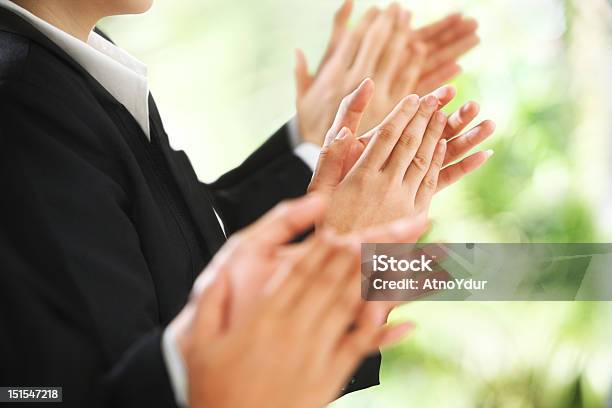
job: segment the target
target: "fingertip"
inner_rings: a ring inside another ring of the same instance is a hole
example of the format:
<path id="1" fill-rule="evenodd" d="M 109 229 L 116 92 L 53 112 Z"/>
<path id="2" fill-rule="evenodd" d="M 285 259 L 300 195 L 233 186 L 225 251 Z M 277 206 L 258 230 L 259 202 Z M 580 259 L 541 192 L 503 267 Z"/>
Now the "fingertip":
<path id="1" fill-rule="evenodd" d="M 418 95 L 414 94 L 412 94 L 407 96 L 403 99 L 402 103 L 408 105 L 416 105 L 419 103 L 419 99 Z"/>
<path id="2" fill-rule="evenodd" d="M 495 150 L 490 149 L 485 151 L 484 152 L 485 158 L 488 159 L 493 156 L 495 152 L 493 151 Z"/>
<path id="3" fill-rule="evenodd" d="M 477 20 L 471 17 L 470 17 L 463 19 L 463 24 L 469 29 L 465 31 L 477 30 L 476 29 L 478 28 L 478 24 Z"/>
<path id="4" fill-rule="evenodd" d="M 402 22 L 408 26 L 412 18 L 412 14 L 409 10 L 403 9 L 401 10 Z"/>
<path id="5" fill-rule="evenodd" d="M 483 121 L 481 125 L 487 133 L 492 134 L 496 129 L 496 123 L 492 120 L 486 119 L 488 120 Z"/>
<path id="6" fill-rule="evenodd" d="M 321 193 L 313 192 L 309 193 L 303 197 L 298 199 L 293 202 L 293 205 L 297 206 L 303 210 L 307 210 L 315 212 L 323 212 L 327 205 L 328 201 L 328 197 Z"/>
<path id="7" fill-rule="evenodd" d="M 365 15 L 365 18 L 366 20 L 373 19 L 379 15 L 380 11 L 380 10 L 377 6 L 373 6 L 369 8 Z"/>
<path id="8" fill-rule="evenodd" d="M 465 115 L 473 116 L 477 115 L 480 109 L 480 105 L 476 102 L 474 101 L 469 101 L 463 105 L 460 110 L 460 114 Z"/>
<path id="9" fill-rule="evenodd" d="M 406 337 L 414 331 L 416 327 L 415 323 L 410 321 L 400 323 L 396 323 L 386 328 L 386 331 L 384 337 L 381 341 L 381 347 L 390 346 L 397 343 Z"/>
<path id="10" fill-rule="evenodd" d="M 442 88 L 445 89 L 446 94 L 450 97 L 453 98 L 455 97 L 457 92 L 455 87 L 452 85 L 446 85 L 446 86 Z"/>
<path id="11" fill-rule="evenodd" d="M 443 124 L 447 121 L 447 117 L 446 116 L 443 112 L 439 111 L 437 111 L 434 115 L 434 116 L 433 120 L 439 124 Z"/>
<path id="12" fill-rule="evenodd" d="M 374 82 L 370 77 L 366 77 L 361 83 L 358 88 L 360 91 L 369 89 L 374 87 Z"/>
<path id="13" fill-rule="evenodd" d="M 352 0 L 345 0 L 342 4 L 340 8 L 336 11 L 335 17 L 336 23 L 342 23 L 348 16 L 352 8 Z"/>
<path id="14" fill-rule="evenodd" d="M 454 12 L 450 14 L 446 17 L 446 19 L 451 21 L 456 20 L 462 18 L 463 15 L 462 12 Z"/>
<path id="15" fill-rule="evenodd" d="M 301 50 L 299 48 L 295 48 L 294 51 L 295 56 L 297 61 L 299 62 L 302 56 L 303 55 Z"/>
<path id="16" fill-rule="evenodd" d="M 447 103 L 455 97 L 456 93 L 456 89 L 454 86 L 450 85 L 445 85 L 435 90 L 432 94 L 434 96 L 442 103 Z"/>
<path id="17" fill-rule="evenodd" d="M 293 51 L 295 52 L 296 64 L 296 71 L 301 75 L 307 71 L 307 67 L 305 54 L 304 53 L 300 48 L 297 48 Z"/>
<path id="18" fill-rule="evenodd" d="M 434 107 L 437 106 L 440 101 L 440 100 L 437 96 L 433 94 L 428 94 L 430 95 L 426 95 L 423 99 L 423 104 L 430 107 Z"/>
<path id="19" fill-rule="evenodd" d="M 387 11 L 390 15 L 394 15 L 400 10 L 400 6 L 398 2 L 396 1 L 394 1 L 388 6 Z"/>

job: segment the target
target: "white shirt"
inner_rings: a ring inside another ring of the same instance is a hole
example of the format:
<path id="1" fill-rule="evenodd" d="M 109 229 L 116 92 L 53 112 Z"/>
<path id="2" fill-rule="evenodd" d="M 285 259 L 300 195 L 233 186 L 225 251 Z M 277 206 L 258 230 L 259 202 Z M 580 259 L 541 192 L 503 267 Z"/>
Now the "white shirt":
<path id="1" fill-rule="evenodd" d="M 61 48 L 78 63 L 130 112 L 142 129 L 146 136 L 150 139 L 148 98 L 149 92 L 146 66 L 126 52 L 92 31 L 89 36 L 87 44 L 43 20 L 9 0 L 0 0 L 0 6 L 17 14 L 29 22 Z M 181 406 L 187 406 L 187 374 L 183 359 L 176 345 L 175 334 L 166 328 L 162 337 L 162 353 L 169 375 L 177 404 Z M 294 153 L 299 157 L 314 171 L 320 150 L 315 144 L 303 142 L 297 127 L 295 117 L 289 124 L 290 141 L 294 149 Z"/>

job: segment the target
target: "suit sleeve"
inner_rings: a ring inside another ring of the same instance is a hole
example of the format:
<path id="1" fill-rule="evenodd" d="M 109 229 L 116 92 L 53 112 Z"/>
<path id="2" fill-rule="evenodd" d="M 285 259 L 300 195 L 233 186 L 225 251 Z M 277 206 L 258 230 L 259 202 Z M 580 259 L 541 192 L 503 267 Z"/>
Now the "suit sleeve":
<path id="1" fill-rule="evenodd" d="M 312 175 L 310 168 L 299 157 L 295 155 L 289 141 L 286 126 L 280 129 L 238 167 L 225 174 L 215 182 L 208 186 L 212 194 L 215 206 L 221 217 L 228 235 L 252 223 L 274 206 L 284 199 L 299 197 L 305 194 Z"/>
<path id="2" fill-rule="evenodd" d="M 0 203 L 0 297 L 4 305 L 0 309 L 0 348 L 3 354 L 0 369 L 0 385 L 63 387 L 64 402 L 74 406 L 102 407 L 113 406 L 172 407 L 174 400 L 161 355 L 160 333 L 154 287 L 140 247 L 138 236 L 128 215 L 130 200 L 115 176 L 115 165 L 103 143 L 74 112 L 62 105 L 61 101 L 27 84 L 0 84 L 1 198 Z"/>

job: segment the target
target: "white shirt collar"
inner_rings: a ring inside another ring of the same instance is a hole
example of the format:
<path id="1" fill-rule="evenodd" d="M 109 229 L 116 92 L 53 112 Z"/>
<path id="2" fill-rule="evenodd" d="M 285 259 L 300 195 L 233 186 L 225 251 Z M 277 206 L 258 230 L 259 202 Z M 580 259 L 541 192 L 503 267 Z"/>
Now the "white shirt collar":
<path id="1" fill-rule="evenodd" d="M 126 52 L 92 31 L 86 43 L 57 28 L 9 0 L 0 0 L 0 6 L 17 14 L 29 22 L 62 49 L 78 63 L 131 113 L 148 138 L 150 138 L 148 96 L 149 92 L 146 66 Z"/>

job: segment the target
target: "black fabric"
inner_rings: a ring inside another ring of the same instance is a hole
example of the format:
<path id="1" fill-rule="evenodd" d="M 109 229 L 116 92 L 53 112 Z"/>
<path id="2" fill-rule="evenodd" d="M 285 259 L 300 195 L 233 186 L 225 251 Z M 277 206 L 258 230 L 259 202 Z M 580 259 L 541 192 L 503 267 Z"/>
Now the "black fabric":
<path id="1" fill-rule="evenodd" d="M 239 167 L 209 186 L 199 182 L 186 155 L 171 149 L 153 98 L 150 102 L 150 142 L 128 111 L 79 65 L 31 25 L 10 12 L 0 9 L 0 299 L 0 386 L 63 386 L 64 406 L 129 406 L 174 407 L 174 398 L 160 350 L 160 333 L 184 305 L 194 280 L 225 240 L 213 210 L 213 203 L 230 233 L 252 222 L 282 199 L 303 195 L 312 173 L 291 151 L 285 129 L 281 129 Z M 363 368 L 354 384 L 362 388 L 378 383 L 378 356 Z"/>

